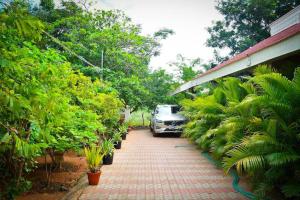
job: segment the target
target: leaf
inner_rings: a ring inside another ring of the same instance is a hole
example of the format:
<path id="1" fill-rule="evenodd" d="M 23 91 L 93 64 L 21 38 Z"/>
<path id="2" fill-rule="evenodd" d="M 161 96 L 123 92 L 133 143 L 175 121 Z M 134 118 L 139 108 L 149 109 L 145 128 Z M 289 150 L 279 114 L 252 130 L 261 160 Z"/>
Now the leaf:
<path id="1" fill-rule="evenodd" d="M 293 81 L 294 82 L 296 86 L 298 86 L 299 89 L 300 85 L 300 67 L 299 67 L 295 69 Z"/>
<path id="2" fill-rule="evenodd" d="M 295 197 L 300 197 L 300 186 L 299 182 L 297 183 L 292 183 L 286 184 L 282 186 L 282 191 L 286 197 L 290 197 L 288 198 Z"/>
<path id="3" fill-rule="evenodd" d="M 5 133 L 1 139 L 0 138 L 0 143 L 6 143 L 10 142 L 10 141 L 12 137 L 9 133 Z"/>
<path id="4" fill-rule="evenodd" d="M 253 73 L 255 77 L 256 76 L 263 75 L 265 74 L 268 74 L 276 72 L 275 69 L 270 66 L 266 65 L 259 65 L 259 66 L 255 68 Z"/>
<path id="5" fill-rule="evenodd" d="M 273 119 L 270 119 L 268 123 L 267 132 L 267 133 L 271 135 L 271 137 L 276 138 L 277 124 L 277 120 Z"/>
<path id="6" fill-rule="evenodd" d="M 266 156 L 266 158 L 269 164 L 275 166 L 286 165 L 291 163 L 292 162 L 298 161 L 300 159 L 300 155 L 293 152 L 275 152 Z"/>
<path id="7" fill-rule="evenodd" d="M 241 147 L 235 147 L 237 148 L 231 150 L 226 154 L 230 157 L 223 158 L 223 165 L 226 172 L 228 173 L 229 171 L 232 167 L 236 166 L 237 171 L 240 173 L 246 172 L 250 172 L 258 169 L 262 169 L 265 165 L 265 161 L 263 156 L 261 155 L 256 154 L 256 155 L 250 150 L 245 147 L 239 146 Z"/>

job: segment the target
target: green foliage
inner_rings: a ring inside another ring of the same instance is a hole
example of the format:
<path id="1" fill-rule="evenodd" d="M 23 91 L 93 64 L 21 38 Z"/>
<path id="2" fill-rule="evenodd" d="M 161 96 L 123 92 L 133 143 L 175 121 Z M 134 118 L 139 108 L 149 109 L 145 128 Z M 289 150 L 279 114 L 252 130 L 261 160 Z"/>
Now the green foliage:
<path id="1" fill-rule="evenodd" d="M 143 106 L 145 101 L 144 97 L 146 97 L 149 95 L 149 91 L 143 86 L 140 80 L 137 76 L 131 76 L 129 77 L 120 77 L 120 79 L 113 82 L 115 88 L 119 91 L 120 91 L 120 98 L 124 101 L 124 105 L 128 106 L 131 108 L 131 112 L 132 112 Z"/>
<path id="2" fill-rule="evenodd" d="M 169 96 L 168 94 L 175 89 L 178 85 L 174 79 L 172 75 L 168 74 L 165 70 L 161 69 L 160 69 L 152 71 L 148 76 L 142 83 L 145 88 L 145 89 L 149 91 L 147 95 L 143 97 L 144 101 L 144 105 L 142 109 L 154 109 L 156 105 L 161 104 L 176 104 L 177 102 L 177 97 L 173 96 Z"/>
<path id="3" fill-rule="evenodd" d="M 125 134 L 127 134 L 128 125 L 124 123 L 123 124 L 119 126 L 119 130 L 122 135 Z"/>
<path id="4" fill-rule="evenodd" d="M 299 174 L 300 170 L 299 165 L 300 160 L 299 137 L 299 121 L 300 100 L 299 67 L 295 71 L 294 79 L 290 80 L 266 66 L 259 66 L 255 71 L 254 76 L 243 82 L 236 78 L 231 77 L 220 80 L 210 95 L 199 96 L 194 100 L 186 100 L 182 101 L 185 116 L 190 120 L 185 127 L 184 131 L 185 135 L 197 143 L 203 150 L 211 152 L 214 157 L 222 161 L 225 173 L 234 168 L 241 174 L 245 173 L 252 178 L 254 185 L 254 190 L 259 198 L 264 199 L 269 192 L 279 187 L 282 193 L 287 198 L 299 196 L 298 184 L 300 180 Z"/>
<path id="5" fill-rule="evenodd" d="M 128 125 L 133 127 L 144 126 L 149 126 L 150 122 L 151 115 L 149 110 L 147 110 L 143 109 L 145 110 L 140 110 L 133 112 L 130 116 L 128 123 Z M 144 117 L 144 121 L 143 119 Z"/>
<path id="6" fill-rule="evenodd" d="M 0 32 L 8 32 L 13 30 L 20 36 L 25 37 L 28 39 L 32 39 L 39 40 L 41 39 L 41 35 L 44 29 L 44 24 L 39 20 L 35 17 L 32 16 L 28 11 L 28 5 L 19 3 L 20 2 L 16 1 L 6 6 L 0 14 Z"/>
<path id="7" fill-rule="evenodd" d="M 40 6 L 41 6 L 43 10 L 50 11 L 54 9 L 55 5 L 53 0 L 41 0 L 40 2 Z"/>
<path id="8" fill-rule="evenodd" d="M 25 1 L 17 0 L 6 4 L 0 11 L 0 157 L 0 188 L 1 198 L 12 199 L 16 195 L 30 188 L 30 183 L 24 177 L 37 166 L 36 157 L 51 155 L 52 163 L 48 165 L 47 177 L 49 182 L 50 173 L 61 164 L 55 156 L 62 156 L 67 150 L 80 151 L 87 146 L 99 145 L 104 139 L 117 141 L 121 141 L 119 126 L 120 110 L 126 106 L 130 106 L 132 111 L 146 107 L 153 107 L 155 102 L 168 100 L 167 93 L 174 84 L 171 77 L 161 72 L 150 72 L 148 66 L 151 56 L 159 55 L 160 41 L 174 32 L 168 29 L 159 30 L 152 36 L 145 36 L 141 34 L 141 27 L 135 24 L 122 11 L 115 11 L 97 10 L 93 12 L 83 9 L 73 1 L 63 1 L 60 7 L 56 7 L 53 0 L 42 0 L 39 7 L 31 8 Z M 88 66 L 76 54 L 96 65 L 101 66 L 100 54 L 104 51 L 103 68 Z M 51 35 L 60 40 L 60 44 L 52 39 Z M 158 77 L 162 78 L 159 83 L 154 80 Z M 155 92 L 155 96 L 150 96 L 151 92 Z M 67 49 L 71 49 L 75 53 L 71 53 Z M 166 81 L 161 80 L 168 77 Z"/>
<path id="9" fill-rule="evenodd" d="M 122 133 L 120 132 L 116 132 L 113 134 L 112 141 L 115 143 L 117 143 L 122 141 Z"/>
<path id="10" fill-rule="evenodd" d="M 79 151 L 84 146 L 99 142 L 98 133 L 103 132 L 117 123 L 122 104 L 118 97 L 117 92 L 108 89 L 109 85 L 96 79 L 93 81 L 78 71 L 73 70 L 70 63 L 54 49 L 48 48 L 44 50 L 39 48 L 30 41 L 38 41 L 35 36 L 41 37 L 40 32 L 41 26 L 37 25 L 36 29 L 29 28 L 40 22 L 20 8 L 16 6 L 16 10 L 10 7 L 0 13 L 3 18 L 1 31 L 0 54 L 0 139 L 1 143 L 0 150 L 1 159 L 0 164 L 1 177 L 0 185 L 3 198 L 9 198 L 25 190 L 19 190 L 31 185 L 22 176 L 34 169 L 36 165 L 35 158 L 49 153 L 53 161 L 50 167 L 59 164 L 54 157 L 57 153 L 62 153 L 69 150 Z M 17 21 L 12 20 L 17 17 Z"/>
<path id="11" fill-rule="evenodd" d="M 135 24 L 121 11 L 116 10 L 114 11 L 98 10 L 91 12 L 87 10 L 83 10 L 79 5 L 71 2 L 64 2 L 62 7 L 52 9 L 51 12 L 47 12 L 44 5 L 47 1 L 43 1 L 40 9 L 36 10 L 34 14 L 41 19 L 46 21 L 48 32 L 55 37 L 59 39 L 61 43 L 96 66 L 101 66 L 103 61 L 103 69 L 96 67 L 85 66 L 86 64 L 64 49 L 61 52 L 69 61 L 76 65 L 74 67 L 93 79 L 101 77 L 105 80 L 111 82 L 113 86 L 118 92 L 120 97 L 125 105 L 130 107 L 134 111 L 140 108 L 148 106 L 151 101 L 149 98 L 150 92 L 144 83 L 150 78 L 151 74 L 148 69 L 151 56 L 159 55 L 160 41 L 167 38 L 173 31 L 169 29 L 163 29 L 158 31 L 152 36 L 145 36 L 141 34 L 141 27 Z M 40 46 L 51 47 L 62 49 L 58 45 L 49 38 L 45 38 L 48 43 L 41 42 Z M 167 97 L 166 93 L 162 96 Z"/>
<path id="12" fill-rule="evenodd" d="M 185 58 L 183 55 L 179 54 L 177 55 L 177 59 L 176 61 L 171 63 L 170 66 L 173 67 L 173 66 L 177 68 L 175 69 L 178 70 L 178 75 L 177 75 L 179 80 L 185 82 L 190 80 L 196 77 L 196 75 L 200 74 L 202 72 L 206 71 L 206 69 L 202 64 L 201 66 L 201 62 L 200 58 L 190 59 Z"/>
<path id="13" fill-rule="evenodd" d="M 230 49 L 230 56 L 243 51 L 266 38 L 269 37 L 269 24 L 300 4 L 300 0 L 287 0 L 283 1 L 271 0 L 264 1 L 256 0 L 251 0 L 247 1 L 241 0 L 219 0 L 216 9 L 224 16 L 224 20 L 220 21 L 215 21 L 212 26 L 207 29 L 211 37 L 207 41 L 207 46 L 219 49 L 226 48 L 226 47 Z"/>
<path id="14" fill-rule="evenodd" d="M 101 147 L 102 151 L 104 155 L 105 156 L 109 155 L 111 156 L 113 154 L 114 150 L 114 145 L 112 140 L 104 140 L 103 142 L 102 140 Z"/>

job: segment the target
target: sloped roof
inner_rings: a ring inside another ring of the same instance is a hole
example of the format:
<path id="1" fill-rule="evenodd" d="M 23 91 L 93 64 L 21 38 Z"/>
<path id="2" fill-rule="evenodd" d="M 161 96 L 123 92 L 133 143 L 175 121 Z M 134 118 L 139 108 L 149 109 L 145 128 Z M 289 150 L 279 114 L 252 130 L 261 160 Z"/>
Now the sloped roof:
<path id="1" fill-rule="evenodd" d="M 276 44 L 298 33 L 300 33 L 300 23 L 298 23 L 268 38 L 260 42 L 244 51 L 240 53 L 228 60 L 205 72 L 196 77 L 196 78 L 204 76 L 214 71 L 216 71 L 221 68 L 225 67 L 230 64 L 234 62 L 238 61 L 251 55 L 261 50 Z"/>
<path id="2" fill-rule="evenodd" d="M 180 86 L 173 92 L 172 91 L 172 95 L 179 93 L 195 86 L 203 83 L 209 81 L 209 79 L 205 77 L 210 75 L 211 74 L 218 73 L 217 71 L 225 68 L 231 66 L 237 62 L 240 61 L 244 60 L 250 57 L 251 55 L 259 53 L 263 50 L 276 45 L 277 44 L 281 43 L 296 35 L 300 34 L 300 23 L 293 25 L 278 33 L 262 41 L 242 52 L 233 57 L 228 60 L 223 62 L 215 67 L 199 75 L 195 78 L 190 81 L 184 83 Z M 242 70 L 246 68 L 243 66 L 239 66 L 241 71 Z M 203 81 L 199 80 L 203 78 L 208 80 Z M 225 74 L 218 76 L 221 77 L 227 75 Z M 300 50 L 300 46 L 296 48 Z M 247 66 L 250 67 L 254 65 L 252 65 Z M 297 42 L 299 42 L 298 40 L 297 38 Z M 229 75 L 230 73 L 226 74 Z"/>

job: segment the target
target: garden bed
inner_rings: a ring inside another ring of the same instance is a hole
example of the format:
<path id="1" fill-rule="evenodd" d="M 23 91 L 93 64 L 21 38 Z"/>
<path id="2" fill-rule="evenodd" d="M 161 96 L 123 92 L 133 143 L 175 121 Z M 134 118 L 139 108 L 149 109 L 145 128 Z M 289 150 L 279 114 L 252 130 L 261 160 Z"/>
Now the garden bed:
<path id="1" fill-rule="evenodd" d="M 87 171 L 87 167 L 86 163 L 85 158 L 77 155 L 73 152 L 69 152 L 64 154 L 64 160 L 60 169 L 55 170 L 52 174 L 51 183 L 47 188 L 46 185 L 46 181 L 45 164 L 44 157 L 38 158 L 37 161 L 39 163 L 37 169 L 27 177 L 32 183 L 32 187 L 30 191 L 18 197 L 17 200 L 37 200 L 35 199 L 42 200 L 57 200 L 62 198 L 77 182 L 85 173 Z M 50 162 L 50 158 L 47 158 L 47 162 Z"/>

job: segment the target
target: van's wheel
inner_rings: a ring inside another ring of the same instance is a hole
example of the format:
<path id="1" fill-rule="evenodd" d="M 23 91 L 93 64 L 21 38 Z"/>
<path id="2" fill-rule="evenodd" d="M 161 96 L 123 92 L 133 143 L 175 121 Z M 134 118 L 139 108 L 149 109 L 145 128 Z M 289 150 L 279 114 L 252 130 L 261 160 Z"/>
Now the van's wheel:
<path id="1" fill-rule="evenodd" d="M 182 134 L 183 133 L 178 133 L 177 132 L 176 137 L 179 137 L 180 138 Z"/>
<path id="2" fill-rule="evenodd" d="M 153 130 L 152 134 L 153 134 L 154 137 L 158 137 L 160 135 Z"/>
<path id="3" fill-rule="evenodd" d="M 150 123 L 149 127 L 151 132 L 153 132 L 153 129 Z"/>

